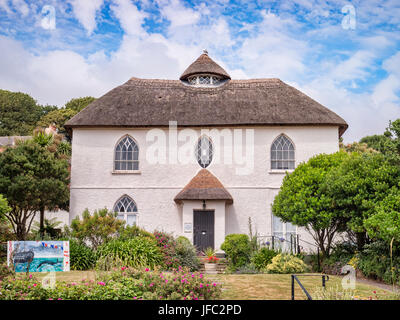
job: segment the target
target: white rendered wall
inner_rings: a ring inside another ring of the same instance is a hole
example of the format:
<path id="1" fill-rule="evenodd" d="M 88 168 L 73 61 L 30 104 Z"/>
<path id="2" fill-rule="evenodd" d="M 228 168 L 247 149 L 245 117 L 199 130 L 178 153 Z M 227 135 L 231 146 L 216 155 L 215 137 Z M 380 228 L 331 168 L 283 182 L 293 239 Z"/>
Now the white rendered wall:
<path id="1" fill-rule="evenodd" d="M 149 145 L 146 141 L 146 135 L 149 129 L 109 128 L 111 129 L 98 128 L 100 129 L 74 129 L 72 142 L 70 220 L 82 213 L 85 208 L 92 210 L 106 207 L 111 210 L 118 199 L 125 194 L 133 198 L 137 205 L 139 214 L 138 225 L 150 231 L 157 229 L 184 235 L 182 206 L 176 204 L 173 200 L 177 193 L 196 175 L 200 168 L 193 156 L 193 163 L 185 164 L 151 164 L 146 161 L 146 152 Z M 236 171 L 237 165 L 214 161 L 206 168 L 218 178 L 235 199 L 233 205 L 226 205 L 226 213 L 225 226 L 216 228 L 216 237 L 223 239 L 228 233 L 248 233 L 248 217 L 252 217 L 253 225 L 259 234 L 268 235 L 272 233 L 271 205 L 284 177 L 284 172 L 270 172 L 270 147 L 275 138 L 284 133 L 294 142 L 296 153 L 296 165 L 319 153 L 332 153 L 338 151 L 338 128 L 333 126 L 319 127 L 300 126 L 296 127 L 276 127 L 248 128 L 254 130 L 254 169 L 249 175 L 238 175 Z M 119 174 L 113 173 L 114 148 L 119 139 L 127 134 L 131 135 L 139 145 L 139 174 Z M 302 231 L 301 238 L 311 240 L 310 236 Z M 196 129 L 199 135 L 201 129 Z"/>

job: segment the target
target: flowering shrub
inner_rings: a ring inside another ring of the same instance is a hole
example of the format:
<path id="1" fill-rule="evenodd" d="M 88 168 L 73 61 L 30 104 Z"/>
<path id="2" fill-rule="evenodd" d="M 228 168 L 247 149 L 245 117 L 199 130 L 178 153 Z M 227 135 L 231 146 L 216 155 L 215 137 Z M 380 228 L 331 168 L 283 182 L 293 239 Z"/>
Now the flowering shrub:
<path id="1" fill-rule="evenodd" d="M 163 260 L 167 270 L 170 270 L 174 268 L 177 268 L 179 264 L 179 259 L 177 258 L 176 247 L 177 244 L 175 239 L 174 239 L 172 235 L 165 232 L 160 231 L 156 231 L 155 230 L 154 235 L 156 239 L 156 242 L 161 251 L 163 256 Z"/>
<path id="2" fill-rule="evenodd" d="M 38 281 L 34 277 L 18 279 L 11 278 L 4 281 L 0 282 L 0 300 L 34 300 L 38 299 L 45 300 L 128 300 L 136 299 L 169 300 L 186 300 L 215 299 L 219 297 L 221 292 L 221 288 L 218 284 L 205 279 L 201 273 L 192 273 L 187 269 L 179 268 L 168 274 L 151 271 L 148 268 L 139 270 L 124 267 L 119 270 L 95 280 L 88 281 L 84 280 L 78 283 L 73 283 L 57 282 L 54 288 L 47 289 Z"/>
<path id="3" fill-rule="evenodd" d="M 281 274 L 296 273 L 303 273 L 308 271 L 308 266 L 300 259 L 292 255 L 286 254 L 279 254 L 273 258 L 271 263 L 265 268 L 268 273 L 277 273 Z"/>

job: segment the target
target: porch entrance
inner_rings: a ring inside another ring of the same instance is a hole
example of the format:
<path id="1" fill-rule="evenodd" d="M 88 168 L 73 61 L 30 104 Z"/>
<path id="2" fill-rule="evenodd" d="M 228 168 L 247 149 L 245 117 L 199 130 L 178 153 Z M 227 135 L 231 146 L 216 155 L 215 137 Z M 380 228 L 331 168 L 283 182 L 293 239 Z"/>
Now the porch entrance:
<path id="1" fill-rule="evenodd" d="M 214 249 L 214 210 L 193 210 L 193 230 L 194 234 L 193 243 L 197 247 L 198 251 L 202 251 L 210 247 Z"/>

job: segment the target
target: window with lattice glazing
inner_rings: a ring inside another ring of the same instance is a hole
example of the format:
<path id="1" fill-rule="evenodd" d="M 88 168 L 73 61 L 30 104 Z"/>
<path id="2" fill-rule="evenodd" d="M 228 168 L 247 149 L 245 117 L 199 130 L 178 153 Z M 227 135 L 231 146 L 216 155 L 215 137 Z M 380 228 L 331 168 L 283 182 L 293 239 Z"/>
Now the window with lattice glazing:
<path id="1" fill-rule="evenodd" d="M 139 149 L 137 143 L 129 136 L 125 136 L 117 145 L 115 149 L 114 166 L 114 171 L 132 171 L 139 170 Z"/>
<path id="2" fill-rule="evenodd" d="M 277 138 L 276 138 L 271 147 L 271 169 L 283 170 L 288 169 L 295 169 L 295 151 L 293 143 L 284 135 L 281 135 Z"/>

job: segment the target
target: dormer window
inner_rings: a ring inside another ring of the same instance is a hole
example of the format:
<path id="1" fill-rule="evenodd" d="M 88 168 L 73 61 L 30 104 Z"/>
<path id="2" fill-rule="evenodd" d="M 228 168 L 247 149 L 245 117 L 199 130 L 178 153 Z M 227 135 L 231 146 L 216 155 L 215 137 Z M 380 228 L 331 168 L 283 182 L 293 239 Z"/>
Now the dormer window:
<path id="1" fill-rule="evenodd" d="M 221 78 L 217 76 L 211 75 L 195 75 L 187 78 L 190 85 L 199 86 L 211 86 L 220 84 L 221 80 Z"/>

